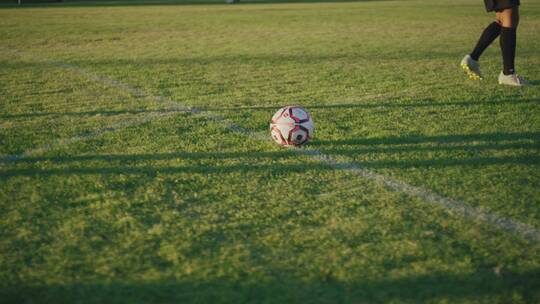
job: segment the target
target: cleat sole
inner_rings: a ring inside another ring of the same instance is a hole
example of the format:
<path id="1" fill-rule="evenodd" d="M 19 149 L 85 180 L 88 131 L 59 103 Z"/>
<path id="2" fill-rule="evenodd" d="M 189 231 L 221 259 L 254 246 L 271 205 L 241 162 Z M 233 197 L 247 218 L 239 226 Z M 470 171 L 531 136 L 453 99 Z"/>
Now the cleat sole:
<path id="1" fill-rule="evenodd" d="M 472 71 L 469 67 L 469 66 L 465 64 L 461 64 L 461 66 L 471 80 L 483 80 L 483 78 L 477 74 Z"/>

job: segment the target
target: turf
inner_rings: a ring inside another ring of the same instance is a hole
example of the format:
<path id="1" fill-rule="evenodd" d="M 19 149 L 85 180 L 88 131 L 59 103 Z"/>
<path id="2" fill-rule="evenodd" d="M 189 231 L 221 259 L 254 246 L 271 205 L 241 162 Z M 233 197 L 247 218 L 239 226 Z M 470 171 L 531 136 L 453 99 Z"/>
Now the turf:
<path id="1" fill-rule="evenodd" d="M 540 40 L 540 2 L 522 0 L 516 70 L 537 85 L 530 88 L 507 88 L 495 83 L 502 62 L 496 43 L 481 57 L 485 81 L 471 82 L 459 68 L 460 58 L 471 49 L 484 26 L 492 22 L 480 3 L 465 0 L 397 1 L 243 3 L 239 5 L 186 1 L 129 4 L 119 1 L 0 7 L 0 152 L 3 156 L 0 165 L 0 298 L 7 303 L 285 303 L 536 303 L 540 301 L 540 243 L 434 205 L 430 202 L 258 138 L 255 134 L 266 134 L 270 116 L 282 105 L 301 104 L 312 113 L 317 133 L 308 147 L 386 176 L 540 230 Z M 199 109 L 191 112 L 179 111 L 172 102 Z"/>

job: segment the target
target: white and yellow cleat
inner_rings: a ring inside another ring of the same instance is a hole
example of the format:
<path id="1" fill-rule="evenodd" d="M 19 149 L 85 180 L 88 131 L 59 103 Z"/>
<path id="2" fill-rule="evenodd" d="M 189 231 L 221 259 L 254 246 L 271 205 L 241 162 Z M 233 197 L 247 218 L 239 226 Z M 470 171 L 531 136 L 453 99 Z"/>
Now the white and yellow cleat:
<path id="1" fill-rule="evenodd" d="M 505 75 L 502 71 L 499 75 L 498 80 L 499 84 L 503 85 L 518 86 L 518 87 L 531 86 L 531 84 L 526 80 L 522 77 L 514 73 L 515 74 Z"/>
<path id="2" fill-rule="evenodd" d="M 475 61 L 470 55 L 466 55 L 462 60 L 460 65 L 467 74 L 471 80 L 482 80 L 483 78 L 482 73 L 481 73 L 478 61 Z"/>

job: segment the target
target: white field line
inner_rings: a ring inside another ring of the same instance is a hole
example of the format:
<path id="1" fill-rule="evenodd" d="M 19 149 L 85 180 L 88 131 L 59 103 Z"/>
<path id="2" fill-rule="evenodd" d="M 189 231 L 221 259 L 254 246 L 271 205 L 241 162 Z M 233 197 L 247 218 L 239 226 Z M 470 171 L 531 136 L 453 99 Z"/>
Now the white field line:
<path id="1" fill-rule="evenodd" d="M 110 125 L 104 128 L 98 129 L 91 132 L 77 135 L 67 139 L 58 139 L 44 145 L 26 151 L 21 154 L 15 155 L 0 155 L 0 162 L 9 163 L 22 158 L 49 151 L 53 149 L 96 137 L 106 133 L 111 132 L 130 127 L 141 125 L 155 119 L 168 117 L 179 112 L 186 112 L 194 114 L 199 113 L 199 110 L 187 107 L 164 97 L 149 95 L 144 91 L 119 82 L 104 75 L 99 75 L 76 66 L 64 62 L 42 59 L 30 53 L 17 50 L 0 47 L 0 50 L 21 57 L 26 57 L 35 60 L 39 62 L 66 69 L 86 77 L 96 82 L 125 91 L 135 97 L 151 99 L 159 102 L 168 107 L 166 112 L 143 113 L 143 117 L 117 122 Z"/>
<path id="2" fill-rule="evenodd" d="M 364 168 L 359 164 L 345 160 L 341 160 L 316 150 L 306 149 L 296 149 L 301 153 L 312 157 L 335 168 L 349 171 L 360 177 L 375 181 L 386 186 L 392 190 L 405 193 L 411 196 L 419 197 L 426 203 L 430 205 L 441 207 L 457 215 L 473 221 L 483 222 L 535 242 L 540 242 L 540 231 L 536 227 L 507 218 L 501 217 L 488 210 L 481 208 L 475 208 L 464 202 L 444 197 L 430 190 L 408 184 L 404 182 L 375 172 Z"/>
<path id="3" fill-rule="evenodd" d="M 346 170 L 360 177 L 382 184 L 395 191 L 405 193 L 411 196 L 421 198 L 423 202 L 433 206 L 441 207 L 452 213 L 472 221 L 486 223 L 500 229 L 534 242 L 540 242 L 540 230 L 533 226 L 514 220 L 496 215 L 488 210 L 473 207 L 464 202 L 444 197 L 427 189 L 411 185 L 406 183 L 364 168 L 360 165 L 344 158 L 338 158 L 325 154 L 318 150 L 309 148 L 296 148 L 296 152 L 310 157 L 339 170 Z M 147 94 L 143 91 L 112 79 L 106 76 L 93 73 L 73 65 L 57 61 L 41 60 L 41 61 L 76 72 L 107 85 L 123 90 L 137 96 L 141 96 L 162 102 L 180 112 L 184 112 L 205 117 L 208 120 L 219 124 L 232 132 L 263 141 L 270 141 L 268 134 L 247 129 L 227 120 L 223 116 L 213 114 L 203 110 L 186 106 L 167 98 Z M 102 129 L 86 135 L 76 136 L 69 139 L 59 140 L 47 145 L 16 155 L 0 157 L 0 162 L 8 163 L 32 155 L 101 135 L 109 131 L 114 131 L 118 129 L 140 125 L 153 119 L 174 114 L 170 112 L 165 114 L 159 113 L 139 119 L 118 123 L 108 128 Z M 12 50 L 7 50 L 17 55 L 38 58 L 29 53 Z"/>
<path id="4" fill-rule="evenodd" d="M 38 147 L 30 149 L 18 155 L 6 155 L 0 154 L 0 163 L 7 163 L 15 161 L 22 158 L 27 157 L 41 153 L 45 153 L 53 149 L 96 137 L 106 133 L 111 132 L 130 127 L 138 126 L 155 119 L 165 118 L 181 112 L 205 116 L 207 119 L 217 121 L 223 124 L 226 123 L 223 117 L 211 114 L 210 111 L 187 106 L 167 98 L 160 96 L 152 95 L 140 89 L 131 86 L 110 78 L 104 75 L 100 75 L 77 66 L 60 61 L 41 59 L 37 56 L 31 53 L 10 48 L 0 47 L 0 51 L 13 54 L 19 57 L 25 57 L 40 62 L 68 70 L 99 83 L 124 91 L 137 98 L 143 98 L 159 102 L 165 106 L 165 112 L 149 113 L 142 113 L 143 117 L 113 123 L 107 127 L 80 134 L 67 139 L 58 139 Z M 236 128 L 231 122 L 226 126 L 230 129 Z M 267 107 L 270 105 L 255 105 L 249 107 Z M 373 95 L 369 96 L 381 98 L 387 95 Z"/>

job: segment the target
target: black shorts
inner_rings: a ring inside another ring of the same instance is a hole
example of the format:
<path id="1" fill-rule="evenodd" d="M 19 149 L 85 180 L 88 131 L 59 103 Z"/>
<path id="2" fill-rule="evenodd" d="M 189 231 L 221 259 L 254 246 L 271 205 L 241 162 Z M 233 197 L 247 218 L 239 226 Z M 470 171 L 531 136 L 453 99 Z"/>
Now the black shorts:
<path id="1" fill-rule="evenodd" d="M 519 6 L 520 4 L 520 0 L 484 0 L 486 9 L 489 12 L 494 11 L 498 11 L 509 8 Z"/>

